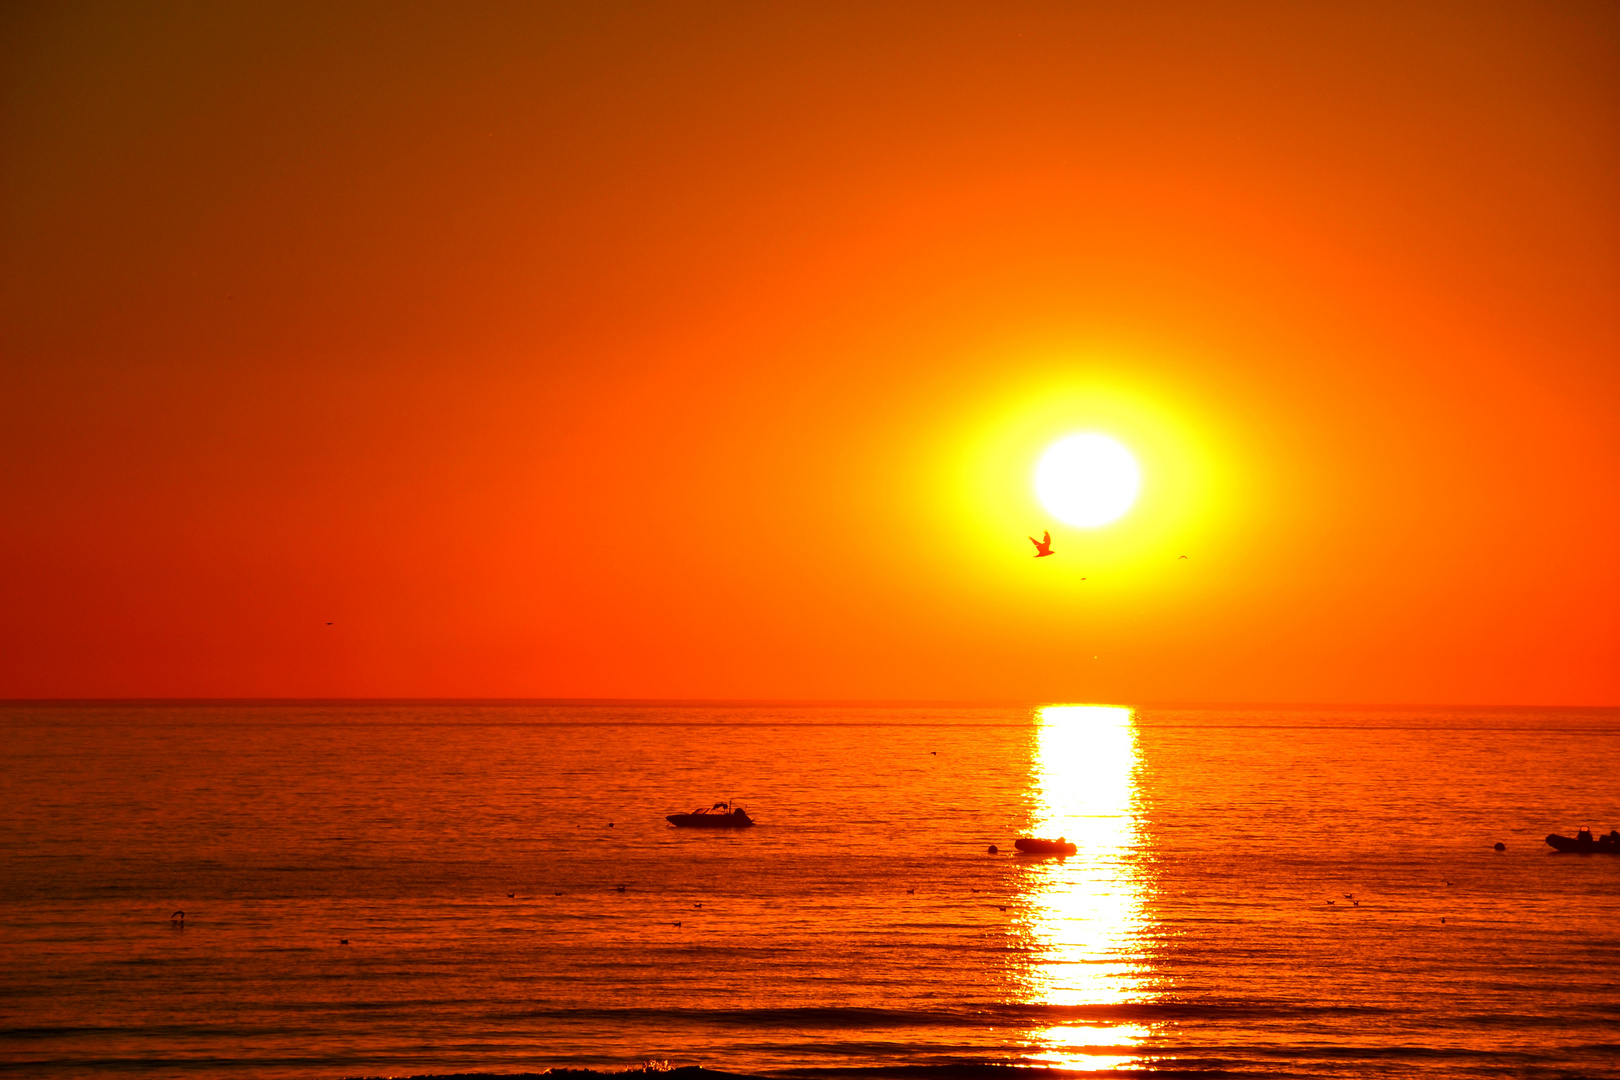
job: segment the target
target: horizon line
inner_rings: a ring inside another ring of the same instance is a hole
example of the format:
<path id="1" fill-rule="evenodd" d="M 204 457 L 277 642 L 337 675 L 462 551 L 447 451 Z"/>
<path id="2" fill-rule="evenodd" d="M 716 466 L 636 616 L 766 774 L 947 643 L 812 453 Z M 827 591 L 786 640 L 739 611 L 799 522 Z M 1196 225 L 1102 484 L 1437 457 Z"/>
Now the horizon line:
<path id="1" fill-rule="evenodd" d="M 290 707 L 294 706 L 495 707 L 659 707 L 758 708 L 762 707 L 1019 708 L 1081 704 L 1136 708 L 1181 709 L 1359 709 L 1382 710 L 1411 709 L 1466 709 L 1499 710 L 1522 709 L 1599 710 L 1620 708 L 1617 704 L 1562 704 L 1409 702 L 1324 702 L 1185 700 L 1136 702 L 1066 699 L 757 698 L 579 697 L 66 697 L 0 698 L 0 708 L 54 706 L 58 707 L 133 706 L 150 707 Z"/>

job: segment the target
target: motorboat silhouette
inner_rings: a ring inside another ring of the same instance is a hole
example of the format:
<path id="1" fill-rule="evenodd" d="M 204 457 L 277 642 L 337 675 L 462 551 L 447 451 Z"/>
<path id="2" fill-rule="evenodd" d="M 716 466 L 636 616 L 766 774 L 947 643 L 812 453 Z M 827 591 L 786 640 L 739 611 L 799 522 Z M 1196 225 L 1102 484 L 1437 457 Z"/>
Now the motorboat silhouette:
<path id="1" fill-rule="evenodd" d="M 756 824 L 742 807 L 719 801 L 711 807 L 699 808 L 687 814 L 675 814 L 666 816 L 666 820 L 676 827 L 719 828 L 742 828 Z"/>
<path id="2" fill-rule="evenodd" d="M 1557 834 L 1551 834 L 1546 837 L 1546 843 L 1561 852 L 1612 854 L 1620 854 L 1620 831 L 1613 831 L 1600 837 L 1594 837 L 1589 827 L 1582 827 L 1573 838 Z"/>
<path id="3" fill-rule="evenodd" d="M 1015 840 L 1015 847 L 1021 852 L 1028 854 L 1057 855 L 1074 855 L 1077 851 L 1077 845 L 1066 841 L 1065 837 L 1061 837 L 1056 840 L 1037 838 L 1022 838 Z"/>

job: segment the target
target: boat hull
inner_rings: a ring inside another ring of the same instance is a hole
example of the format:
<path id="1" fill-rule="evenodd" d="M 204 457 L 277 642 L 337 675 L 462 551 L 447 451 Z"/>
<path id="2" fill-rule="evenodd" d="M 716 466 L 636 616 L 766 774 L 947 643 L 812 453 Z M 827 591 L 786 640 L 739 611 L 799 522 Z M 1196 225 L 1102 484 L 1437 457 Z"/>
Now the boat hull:
<path id="1" fill-rule="evenodd" d="M 1556 834 L 1549 834 L 1545 842 L 1560 852 L 1620 855 L 1620 844 L 1606 843 L 1599 843 L 1595 840 L 1581 840 Z"/>
<path id="2" fill-rule="evenodd" d="M 1015 840 L 1015 847 L 1021 852 L 1028 854 L 1053 855 L 1074 855 L 1077 851 L 1077 845 L 1060 840 L 1054 840 L 1035 838 L 1022 838 Z"/>
<path id="3" fill-rule="evenodd" d="M 744 814 L 676 814 L 667 816 L 666 820 L 677 827 L 713 829 L 738 829 L 753 826 L 754 822 Z"/>

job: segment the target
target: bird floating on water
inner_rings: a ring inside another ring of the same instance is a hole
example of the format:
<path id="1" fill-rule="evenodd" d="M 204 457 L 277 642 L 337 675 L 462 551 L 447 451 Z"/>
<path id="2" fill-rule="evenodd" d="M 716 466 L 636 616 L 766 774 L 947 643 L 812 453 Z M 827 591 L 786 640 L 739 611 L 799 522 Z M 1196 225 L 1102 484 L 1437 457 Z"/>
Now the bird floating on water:
<path id="1" fill-rule="evenodd" d="M 1043 539 L 1037 542 L 1033 537 L 1029 537 L 1031 543 L 1035 545 L 1036 549 L 1036 558 L 1044 557 L 1052 555 L 1051 546 L 1051 540 L 1049 531 L 1043 531 Z"/>

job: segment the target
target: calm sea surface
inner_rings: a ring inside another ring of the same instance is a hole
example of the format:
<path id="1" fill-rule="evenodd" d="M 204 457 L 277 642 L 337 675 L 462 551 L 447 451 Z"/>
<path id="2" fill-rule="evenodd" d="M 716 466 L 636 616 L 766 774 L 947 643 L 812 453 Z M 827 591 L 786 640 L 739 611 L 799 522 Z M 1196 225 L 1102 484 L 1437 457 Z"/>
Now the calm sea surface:
<path id="1" fill-rule="evenodd" d="M 1620 827 L 1620 711 L 1175 710 L 1110 708 L 612 707 L 7 707 L 0 714 L 0 1074 L 41 1076 L 304 1077 L 621 1068 L 654 1059 L 743 1073 L 783 1075 L 899 1067 L 951 1077 L 988 1064 L 1298 1076 L 1620 1076 L 1620 857 L 1552 854 L 1546 833 Z M 760 824 L 735 835 L 672 829 L 663 815 L 734 797 Z M 1063 835 L 1080 846 L 1067 860 L 1011 855 L 1019 835 Z"/>

